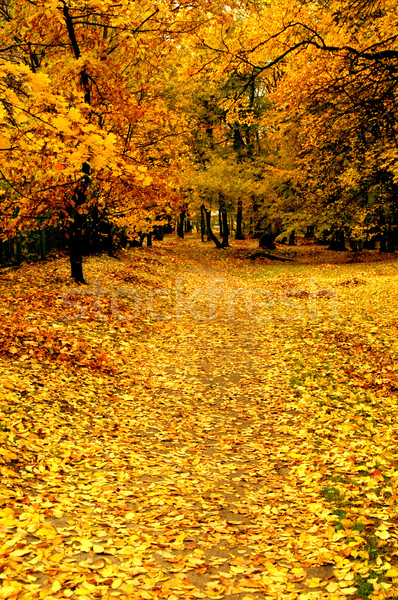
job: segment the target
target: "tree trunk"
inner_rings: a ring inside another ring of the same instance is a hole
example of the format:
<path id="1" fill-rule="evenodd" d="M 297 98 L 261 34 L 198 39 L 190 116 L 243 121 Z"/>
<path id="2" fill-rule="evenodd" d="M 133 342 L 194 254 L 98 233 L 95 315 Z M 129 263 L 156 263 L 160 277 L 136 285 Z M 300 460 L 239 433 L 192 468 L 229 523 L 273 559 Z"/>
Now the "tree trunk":
<path id="1" fill-rule="evenodd" d="M 83 259 L 82 254 L 83 232 L 83 216 L 76 210 L 70 230 L 69 248 L 71 271 L 71 277 L 78 283 L 87 284 L 83 276 L 82 261 Z"/>
<path id="2" fill-rule="evenodd" d="M 388 248 L 389 252 L 394 252 L 398 246 L 398 227 L 394 225 L 390 227 L 388 243 Z"/>
<path id="3" fill-rule="evenodd" d="M 359 245 L 357 241 L 350 237 L 348 237 L 348 243 L 350 247 L 350 249 L 354 252 L 358 252 L 359 250 Z"/>
<path id="4" fill-rule="evenodd" d="M 88 252 L 92 252 L 96 253 L 101 252 L 100 233 L 100 224 L 99 211 L 98 206 L 93 206 L 91 212 L 91 220 L 89 233 L 88 238 L 89 236 L 88 245 Z"/>
<path id="5" fill-rule="evenodd" d="M 205 240 L 204 238 L 206 230 L 206 229 L 205 210 L 203 204 L 201 207 L 201 221 L 200 225 L 201 233 L 201 241 L 204 242 Z"/>
<path id="6" fill-rule="evenodd" d="M 307 228 L 305 236 L 306 239 L 310 239 L 314 237 L 315 226 L 313 225 L 309 225 L 311 226 L 307 226 Z"/>
<path id="7" fill-rule="evenodd" d="M 275 237 L 275 235 L 272 230 L 272 226 L 270 225 L 260 237 L 259 240 L 259 247 L 266 248 L 271 250 L 276 248 L 274 241 Z"/>
<path id="8" fill-rule="evenodd" d="M 218 214 L 219 226 L 219 233 L 220 237 L 223 237 L 223 226 L 222 211 L 220 206 Z"/>
<path id="9" fill-rule="evenodd" d="M 85 162 L 82 166 L 82 176 L 74 195 L 74 200 L 73 219 L 70 227 L 69 236 L 69 247 L 71 270 L 71 277 L 78 283 L 87 284 L 83 276 L 82 263 L 83 233 L 85 218 L 79 209 L 86 203 L 87 191 L 90 181 L 89 175 L 90 169 L 89 165 Z"/>
<path id="10" fill-rule="evenodd" d="M 210 240 L 214 242 L 217 248 L 221 248 L 223 246 L 222 245 L 218 239 L 214 234 L 211 227 L 211 211 L 206 209 L 202 204 L 206 217 L 206 222 L 208 237 L 209 235 Z"/>
<path id="11" fill-rule="evenodd" d="M 243 205 L 242 200 L 238 200 L 237 207 L 237 213 L 236 232 L 235 239 L 238 240 L 243 240 L 245 239 L 243 233 L 242 227 L 243 217 Z"/>
<path id="12" fill-rule="evenodd" d="M 43 228 L 41 232 L 40 243 L 40 248 L 41 258 L 44 259 L 45 259 L 47 253 L 46 234 L 46 228 Z"/>
<path id="13" fill-rule="evenodd" d="M 289 246 L 293 246 L 296 245 L 295 238 L 295 230 L 293 230 L 290 234 L 289 236 L 288 243 Z"/>
<path id="14" fill-rule="evenodd" d="M 275 243 L 275 239 L 281 231 L 282 222 L 282 218 L 277 218 L 269 225 L 259 239 L 259 247 L 263 247 L 269 249 L 275 249 L 276 247 Z"/>
<path id="15" fill-rule="evenodd" d="M 163 241 L 163 226 L 155 226 L 154 229 L 154 239 L 158 241 Z"/>
<path id="16" fill-rule="evenodd" d="M 252 201 L 251 206 L 250 216 L 249 223 L 249 233 L 250 235 L 254 235 L 259 232 L 257 231 L 258 213 L 258 209 L 259 207 L 257 203 L 256 199 L 254 195 L 252 195 L 251 200 Z"/>
<path id="17" fill-rule="evenodd" d="M 229 234 L 228 217 L 226 207 L 225 199 L 223 194 L 219 191 L 219 216 L 220 232 L 220 236 L 222 239 L 222 247 L 229 247 Z"/>
<path id="18" fill-rule="evenodd" d="M 147 247 L 152 247 L 152 234 L 150 233 L 148 234 L 147 235 Z"/>
<path id="19" fill-rule="evenodd" d="M 185 214 L 185 210 L 181 210 L 179 218 L 179 223 L 177 227 L 177 233 L 178 237 L 183 238 L 184 238 L 184 228 Z"/>
<path id="20" fill-rule="evenodd" d="M 330 244 L 328 248 L 329 250 L 338 251 L 346 251 L 347 249 L 345 245 L 345 239 L 344 230 L 340 229 L 336 230 L 332 232 L 331 240 Z"/>
<path id="21" fill-rule="evenodd" d="M 82 263 L 82 252 L 84 217 L 78 210 L 85 204 L 87 196 L 87 191 L 90 181 L 89 175 L 90 169 L 88 163 L 84 162 L 82 166 L 82 175 L 80 183 L 74 194 L 74 202 L 73 221 L 72 221 L 69 234 L 69 244 L 71 271 L 72 278 L 79 283 L 87 284 L 83 276 Z M 81 58 L 81 54 L 76 35 L 73 20 L 71 16 L 66 1 L 63 4 L 63 13 L 69 37 L 74 54 L 77 61 Z M 84 100 L 86 104 L 91 105 L 90 82 L 89 77 L 84 66 L 80 73 L 81 86 L 84 94 Z"/>
<path id="22" fill-rule="evenodd" d="M 108 234 L 107 238 L 108 254 L 111 257 L 115 257 L 114 239 L 113 232 L 113 226 L 111 222 L 109 222 L 108 225 Z"/>
<path id="23" fill-rule="evenodd" d="M 376 248 L 376 236 L 374 236 L 369 239 L 370 240 L 365 241 L 363 247 L 367 250 L 375 250 Z"/>
<path id="24" fill-rule="evenodd" d="M 224 206 L 221 210 L 222 224 L 222 247 L 228 247 L 229 245 L 229 234 L 228 217 L 227 212 L 225 207 Z"/>
<path id="25" fill-rule="evenodd" d="M 185 223 L 185 233 L 190 233 L 192 230 L 193 229 L 189 214 L 189 212 L 186 216 Z"/>

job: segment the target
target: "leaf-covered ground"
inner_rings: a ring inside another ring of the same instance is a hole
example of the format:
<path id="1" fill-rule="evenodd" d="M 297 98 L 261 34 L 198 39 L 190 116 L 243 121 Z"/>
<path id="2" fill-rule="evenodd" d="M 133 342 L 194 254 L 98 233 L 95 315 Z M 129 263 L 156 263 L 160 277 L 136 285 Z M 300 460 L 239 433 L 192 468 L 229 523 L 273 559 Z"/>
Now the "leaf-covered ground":
<path id="1" fill-rule="evenodd" d="M 245 242 L 220 252 L 194 238 L 183 241 L 170 240 L 153 248 L 128 251 L 120 260 L 98 256 L 87 260 L 86 273 L 91 286 L 78 288 L 69 281 L 66 259 L 0 272 L 2 290 L 0 342 L 0 558 L 1 598 L 124 598 L 137 599 L 223 598 L 232 600 L 398 598 L 398 516 L 397 343 L 398 263 L 394 261 L 340 264 L 308 264 L 249 261 Z"/>

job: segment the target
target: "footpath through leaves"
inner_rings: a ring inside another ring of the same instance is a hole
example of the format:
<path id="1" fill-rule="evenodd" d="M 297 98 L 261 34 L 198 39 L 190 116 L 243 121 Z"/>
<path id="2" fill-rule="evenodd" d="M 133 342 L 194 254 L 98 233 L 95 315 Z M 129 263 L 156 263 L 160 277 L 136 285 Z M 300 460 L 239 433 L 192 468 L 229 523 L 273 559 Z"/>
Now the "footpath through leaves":
<path id="1" fill-rule="evenodd" d="M 82 598 L 179 599 L 184 598 L 269 599 L 396 598 L 398 594 L 397 425 L 397 262 L 304 265 L 249 262 L 245 244 L 218 253 L 193 239 L 129 252 L 120 259 L 88 258 L 87 274 L 91 287 L 68 288 L 67 266 L 63 260 L 3 272 L 0 345 L 0 410 L 1 468 L 0 551 L 1 598 L 31 599 Z"/>

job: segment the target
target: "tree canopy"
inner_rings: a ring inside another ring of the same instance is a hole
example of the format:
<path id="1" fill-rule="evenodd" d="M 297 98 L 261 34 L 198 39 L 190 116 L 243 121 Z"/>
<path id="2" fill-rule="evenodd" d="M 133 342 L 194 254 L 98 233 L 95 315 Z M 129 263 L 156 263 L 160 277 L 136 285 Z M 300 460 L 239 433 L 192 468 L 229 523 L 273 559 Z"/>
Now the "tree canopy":
<path id="1" fill-rule="evenodd" d="M 333 1 L 326 3 L 278 0 L 274 3 L 201 1 L 185 3 L 123 0 L 116 5 L 106 0 L 20 0 L 2 0 L 0 8 L 0 107 L 1 233 L 4 240 L 18 232 L 56 224 L 64 229 L 69 240 L 73 277 L 84 280 L 81 268 L 82 242 L 88 218 L 123 229 L 128 237 L 151 232 L 156 223 L 166 223 L 191 192 L 198 205 L 221 200 L 221 210 L 244 211 L 248 230 L 261 229 L 268 218 L 283 218 L 286 230 L 312 223 L 324 229 L 343 231 L 352 241 L 367 240 L 378 232 L 393 250 L 397 239 L 397 130 L 396 111 L 398 54 L 396 5 L 390 0 Z"/>

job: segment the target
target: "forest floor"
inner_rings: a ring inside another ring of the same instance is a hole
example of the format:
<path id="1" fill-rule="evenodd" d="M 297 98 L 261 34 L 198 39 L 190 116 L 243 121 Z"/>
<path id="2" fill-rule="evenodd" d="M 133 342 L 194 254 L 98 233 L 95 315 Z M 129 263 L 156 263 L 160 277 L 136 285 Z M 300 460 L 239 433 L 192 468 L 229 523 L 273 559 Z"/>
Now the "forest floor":
<path id="1" fill-rule="evenodd" d="M 0 346 L 0 598 L 24 599 L 95 598 L 161 599 L 204 598 L 236 600 L 398 598 L 398 340 L 398 260 L 373 253 L 337 253 L 298 247 L 291 263 L 247 258 L 255 243 L 242 242 L 222 251 L 191 236 L 184 241 L 169 238 L 151 248 L 129 250 L 116 259 L 104 256 L 87 258 L 84 267 L 90 286 L 76 286 L 69 278 L 66 258 L 1 271 Z"/>

